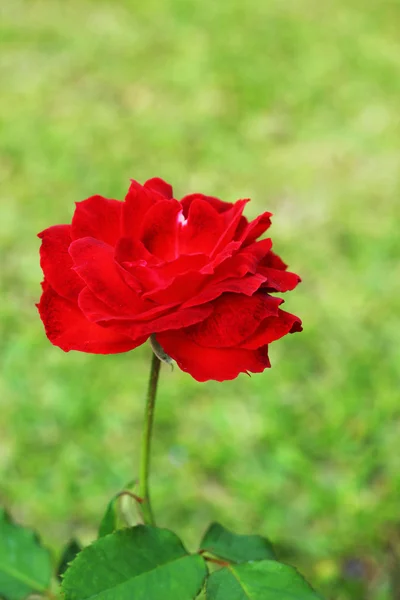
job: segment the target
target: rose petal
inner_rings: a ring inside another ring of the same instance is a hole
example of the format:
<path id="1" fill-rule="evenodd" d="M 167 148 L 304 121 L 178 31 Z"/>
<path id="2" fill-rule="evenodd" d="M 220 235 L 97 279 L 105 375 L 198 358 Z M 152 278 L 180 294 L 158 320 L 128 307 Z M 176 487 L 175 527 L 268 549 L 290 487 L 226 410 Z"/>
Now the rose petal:
<path id="1" fill-rule="evenodd" d="M 142 230 L 144 217 L 151 207 L 162 198 L 158 193 L 154 193 L 150 188 L 146 188 L 137 182 L 132 180 L 130 187 L 124 201 L 122 211 L 122 236 L 139 240 Z"/>
<path id="2" fill-rule="evenodd" d="M 169 302 L 178 303 L 183 302 L 197 295 L 202 287 L 203 287 L 208 276 L 193 271 L 191 272 L 176 276 L 168 286 L 163 285 L 142 295 L 144 299 L 149 299 L 160 304 L 171 303 Z"/>
<path id="3" fill-rule="evenodd" d="M 172 309 L 170 313 L 158 318 L 154 318 L 148 321 L 138 322 L 131 325 L 127 324 L 126 331 L 129 336 L 133 338 L 141 336 L 168 330 L 180 329 L 204 320 L 211 314 L 213 309 L 209 304 L 185 309 L 180 308 L 176 309 Z"/>
<path id="4" fill-rule="evenodd" d="M 111 354 L 129 351 L 145 342 L 146 336 L 136 340 L 130 339 L 111 329 L 107 329 L 88 321 L 81 312 L 76 304 L 59 295 L 48 285 L 44 284 L 43 293 L 38 308 L 40 316 L 44 324 L 47 337 L 54 344 L 66 352 L 73 350 L 90 353 L 101 354 Z"/>
<path id="5" fill-rule="evenodd" d="M 271 250 L 270 250 L 263 260 L 262 262 L 262 266 L 263 266 L 280 270 L 286 270 L 288 266 L 287 264 L 283 262 L 281 258 Z"/>
<path id="6" fill-rule="evenodd" d="M 110 200 L 98 195 L 89 198 L 81 202 L 76 203 L 76 207 L 72 222 L 72 239 L 76 240 L 83 237 L 91 237 L 114 246 L 121 234 L 121 219 L 123 203 L 115 200 Z"/>
<path id="7" fill-rule="evenodd" d="M 200 382 L 211 380 L 222 381 L 235 379 L 241 372 L 248 372 L 259 373 L 270 366 L 267 346 L 254 351 L 238 348 L 209 348 L 198 345 L 186 334 L 186 329 L 176 331 L 168 331 L 156 334 L 156 339 L 167 354 L 174 359 L 182 370 L 189 373 L 193 378 Z"/>
<path id="8" fill-rule="evenodd" d="M 48 228 L 37 235 L 42 241 L 40 251 L 40 264 L 46 279 L 54 290 L 59 294 L 70 299 L 76 299 L 80 291 L 85 286 L 82 280 L 72 268 L 73 262 L 68 252 L 68 249 L 71 243 L 71 225 L 58 225 Z"/>
<path id="9" fill-rule="evenodd" d="M 74 263 L 75 270 L 84 281 L 88 287 L 100 300 L 104 302 L 120 315 L 133 316 L 140 310 L 142 302 L 136 292 L 126 284 L 121 274 L 122 268 L 114 259 L 114 249 L 110 246 L 93 238 L 87 237 L 76 241 L 71 244 L 69 251 Z"/>
<path id="10" fill-rule="evenodd" d="M 195 199 L 191 202 L 186 222 L 180 223 L 178 238 L 179 242 L 179 252 L 183 254 L 197 253 L 198 252 L 208 255 L 212 252 L 223 233 L 226 228 L 225 220 L 223 216 L 219 214 L 215 208 L 203 199 Z"/>
<path id="11" fill-rule="evenodd" d="M 248 245 L 252 243 L 266 231 L 270 227 L 271 223 L 271 219 L 272 213 L 268 212 L 265 212 L 259 216 L 248 224 L 248 225 L 244 230 L 242 234 L 241 239 L 244 245 Z"/>
<path id="12" fill-rule="evenodd" d="M 210 284 L 204 287 L 201 292 L 190 299 L 183 304 L 183 307 L 186 307 L 199 305 L 205 302 L 209 302 L 220 296 L 224 293 L 229 292 L 251 296 L 258 290 L 266 280 L 263 276 L 256 274 L 257 275 L 236 278 L 226 279 L 222 281 Z"/>
<path id="13" fill-rule="evenodd" d="M 266 277 L 266 281 L 263 287 L 272 292 L 275 291 L 282 292 L 290 291 L 294 289 L 302 279 L 294 273 L 286 271 L 275 269 L 269 268 L 265 268 L 261 267 L 259 270 L 260 274 Z"/>
<path id="14" fill-rule="evenodd" d="M 181 207 L 178 201 L 174 200 L 162 200 L 150 208 L 144 217 L 141 238 L 148 251 L 160 258 L 167 260 L 172 260 L 176 258 L 178 253 L 177 237 L 178 231 L 178 215 L 181 211 Z"/>
<path id="15" fill-rule="evenodd" d="M 256 242 L 242 249 L 238 250 L 236 254 L 222 263 L 215 271 L 215 277 L 217 280 L 229 277 L 242 277 L 248 273 L 255 273 L 259 271 L 259 266 L 262 262 L 263 259 L 270 250 L 272 243 L 271 239 L 267 238 L 258 242 Z"/>
<path id="16" fill-rule="evenodd" d="M 148 188 L 158 193 L 167 199 L 173 199 L 173 190 L 172 186 L 160 178 L 153 178 L 145 181 L 144 187 Z"/>
<path id="17" fill-rule="evenodd" d="M 225 212 L 223 215 L 225 221 L 225 225 L 224 232 L 218 241 L 213 251 L 214 256 L 224 248 L 228 243 L 232 241 L 234 237 L 239 224 L 241 219 L 243 210 L 249 199 L 245 199 L 243 200 L 238 200 L 229 211 Z"/>
<path id="18" fill-rule="evenodd" d="M 207 196 L 199 193 L 195 193 L 186 196 L 182 198 L 180 202 L 183 208 L 183 215 L 187 218 L 191 204 L 196 200 L 205 201 L 211 206 L 219 213 L 223 213 L 229 210 L 233 207 L 233 203 L 225 202 L 215 197 Z"/>
<path id="19" fill-rule="evenodd" d="M 265 345 L 273 342 L 289 333 L 293 333 L 302 331 L 301 321 L 298 317 L 294 315 L 279 309 L 278 314 L 279 315 L 266 318 L 260 325 L 257 330 L 244 341 L 241 345 L 242 348 L 251 349 L 253 350 Z"/>
<path id="20" fill-rule="evenodd" d="M 126 328 L 136 322 L 140 323 L 144 321 L 150 321 L 170 312 L 176 307 L 173 304 L 161 306 L 156 306 L 152 303 L 143 303 L 142 310 L 135 315 L 128 317 L 119 311 L 117 307 L 113 308 L 103 302 L 86 286 L 79 295 L 78 302 L 79 307 L 87 319 L 91 321 L 100 323 L 106 327 L 113 326 L 119 326 L 122 333 L 126 332 Z"/>
<path id="21" fill-rule="evenodd" d="M 258 326 L 268 317 L 278 314 L 278 307 L 282 300 L 263 293 L 257 293 L 250 297 L 242 294 L 225 293 L 212 303 L 213 313 L 205 320 L 187 329 L 186 333 L 196 344 L 206 347 L 228 347 L 237 346 L 257 330 Z"/>

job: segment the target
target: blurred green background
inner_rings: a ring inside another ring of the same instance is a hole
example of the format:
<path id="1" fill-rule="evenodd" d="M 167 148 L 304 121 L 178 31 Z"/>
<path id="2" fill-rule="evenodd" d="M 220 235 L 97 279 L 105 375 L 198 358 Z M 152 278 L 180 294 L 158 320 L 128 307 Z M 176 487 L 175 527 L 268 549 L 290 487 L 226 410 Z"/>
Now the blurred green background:
<path id="1" fill-rule="evenodd" d="M 173 183 L 177 197 L 196 190 L 229 200 L 251 196 L 248 217 L 267 209 L 275 213 L 272 233 L 276 249 L 304 281 L 300 287 L 286 297 L 286 309 L 303 317 L 305 331 L 271 346 L 272 370 L 250 378 L 243 376 L 232 382 L 199 384 L 178 370 L 164 369 L 158 405 L 153 467 L 153 500 L 160 525 L 175 528 L 192 547 L 212 519 L 242 532 L 257 532 L 270 536 L 282 558 L 299 567 L 328 599 L 383 600 L 400 597 L 400 449 L 399 359 L 400 219 L 400 3 L 387 0 L 269 0 L 230 1 L 150 0 L 146 2 L 71 0 L 5 0 L 0 7 L 0 233 L 1 259 L 0 500 L 19 519 L 39 529 L 47 543 L 55 548 L 74 534 L 85 542 L 92 539 L 107 500 L 138 472 L 138 451 L 150 349 L 146 346 L 125 355 L 101 357 L 59 351 L 48 343 L 33 305 L 40 295 L 37 232 L 53 224 L 70 222 L 75 202 L 96 193 L 122 199 L 132 176 L 140 181 L 158 175 Z"/>

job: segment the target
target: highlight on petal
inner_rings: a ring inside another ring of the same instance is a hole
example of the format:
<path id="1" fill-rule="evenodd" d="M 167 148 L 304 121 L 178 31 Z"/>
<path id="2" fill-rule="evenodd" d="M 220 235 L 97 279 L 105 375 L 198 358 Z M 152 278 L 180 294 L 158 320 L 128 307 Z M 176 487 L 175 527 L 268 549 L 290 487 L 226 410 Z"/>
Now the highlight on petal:
<path id="1" fill-rule="evenodd" d="M 84 284 L 82 280 L 73 269 L 73 262 L 69 254 L 68 250 L 71 243 L 71 225 L 56 225 L 45 230 L 37 235 L 42 241 L 40 251 L 40 264 L 46 279 L 54 290 L 59 294 L 70 299 L 76 299 Z"/>
<path id="2" fill-rule="evenodd" d="M 114 246 L 121 235 L 121 223 L 123 203 L 119 201 L 108 199 L 98 195 L 89 198 L 81 202 L 76 203 L 76 207 L 72 222 L 72 231 L 71 236 L 74 241 L 83 237 L 91 237 Z"/>
<path id="3" fill-rule="evenodd" d="M 167 354 L 174 359 L 182 370 L 189 373 L 193 378 L 200 382 L 211 380 L 222 381 L 235 379 L 240 373 L 259 373 L 270 366 L 267 346 L 254 350 L 249 350 L 241 348 L 210 348 L 198 345 L 187 334 L 185 329 L 175 331 L 168 331 L 156 334 L 156 339 Z"/>
<path id="4" fill-rule="evenodd" d="M 38 306 L 39 313 L 45 327 L 46 335 L 51 342 L 66 352 L 73 350 L 90 353 L 101 354 L 109 354 L 125 352 L 137 347 L 146 341 L 146 336 L 133 340 L 114 330 L 102 327 L 94 323 L 89 322 L 84 316 L 76 304 L 57 294 L 48 284 L 44 282 L 42 295 Z"/>

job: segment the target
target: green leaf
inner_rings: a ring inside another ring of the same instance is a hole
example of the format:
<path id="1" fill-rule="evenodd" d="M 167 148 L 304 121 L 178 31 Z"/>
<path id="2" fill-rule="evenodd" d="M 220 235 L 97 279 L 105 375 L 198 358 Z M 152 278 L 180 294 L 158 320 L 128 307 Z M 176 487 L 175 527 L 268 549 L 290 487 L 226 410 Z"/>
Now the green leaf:
<path id="1" fill-rule="evenodd" d="M 21 600 L 34 593 L 39 593 L 47 591 L 50 585 L 52 573 L 52 564 L 50 553 L 40 543 L 36 535 L 32 530 L 24 528 L 12 522 L 5 510 L 0 509 L 0 596 L 8 600 Z"/>
<path id="2" fill-rule="evenodd" d="M 123 529 L 99 539 L 80 553 L 65 574 L 62 587 L 66 600 L 132 600 L 192 600 L 198 595 L 204 583 L 207 572 L 205 563 L 201 556 L 188 554 L 178 537 L 170 531 L 148 526 L 141 525 L 131 528 Z"/>
<path id="3" fill-rule="evenodd" d="M 103 537 L 116 531 L 122 527 L 126 526 L 121 515 L 121 508 L 120 506 L 121 498 L 125 496 L 130 496 L 137 501 L 137 497 L 133 494 L 133 490 L 137 483 L 136 481 L 132 481 L 127 484 L 123 490 L 114 496 L 108 504 L 105 512 L 99 527 L 98 538 Z"/>
<path id="4" fill-rule="evenodd" d="M 213 523 L 205 534 L 201 543 L 201 550 L 205 551 L 217 557 L 231 562 L 238 563 L 268 559 L 273 560 L 276 558 L 271 544 L 267 539 L 257 535 L 241 535 L 230 532 L 221 525 L 217 523 Z"/>
<path id="5" fill-rule="evenodd" d="M 266 560 L 257 562 L 237 565 L 231 565 L 213 573 L 208 579 L 206 593 L 207 600 L 322 600 L 322 597 L 318 595 L 295 569 L 275 561 Z"/>
<path id="6" fill-rule="evenodd" d="M 70 563 L 74 560 L 76 556 L 82 549 L 80 545 L 76 540 L 72 539 L 65 547 L 61 556 L 57 570 L 57 576 L 60 582 L 62 580 L 62 576 L 67 569 Z"/>
<path id="7" fill-rule="evenodd" d="M 98 538 L 100 538 L 112 533 L 118 529 L 119 522 L 118 515 L 118 510 L 119 494 L 112 498 L 107 507 L 99 527 Z"/>

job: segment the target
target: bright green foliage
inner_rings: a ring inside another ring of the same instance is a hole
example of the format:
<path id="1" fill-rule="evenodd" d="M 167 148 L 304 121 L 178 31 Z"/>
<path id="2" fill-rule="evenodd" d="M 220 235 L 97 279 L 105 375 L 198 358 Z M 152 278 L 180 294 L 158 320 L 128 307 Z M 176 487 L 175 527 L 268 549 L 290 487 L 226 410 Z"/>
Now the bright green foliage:
<path id="1" fill-rule="evenodd" d="M 12 522 L 5 510 L 0 509 L 0 598 L 7 600 L 22 600 L 31 594 L 45 592 L 49 587 L 51 581 L 52 567 L 50 553 L 40 543 L 35 533 Z"/>
<path id="2" fill-rule="evenodd" d="M 213 523 L 205 534 L 201 543 L 200 548 L 217 557 L 235 563 L 241 563 L 251 561 L 259 561 L 265 559 L 275 559 L 275 555 L 271 544 L 267 539 L 257 535 L 241 535 L 230 532 L 221 525 L 217 523 Z"/>
<path id="3" fill-rule="evenodd" d="M 57 576 L 60 581 L 63 575 L 67 569 L 69 565 L 74 559 L 76 556 L 82 549 L 80 545 L 77 541 L 73 539 L 66 545 L 64 549 L 60 559 L 59 564 L 57 571 Z"/>
<path id="4" fill-rule="evenodd" d="M 294 568 L 276 562 L 266 560 L 253 563 L 238 565 L 233 565 L 228 568 L 224 568 L 212 574 L 207 582 L 206 595 L 207 600 L 322 600 L 298 573 Z"/>
<path id="5" fill-rule="evenodd" d="M 207 572 L 204 560 L 198 555 L 188 554 L 178 537 L 168 530 L 140 525 L 136 527 L 118 531 L 98 540 L 81 552 L 66 573 L 62 587 L 66 600 L 132 600 L 191 600 L 197 597 L 204 583 Z"/>

